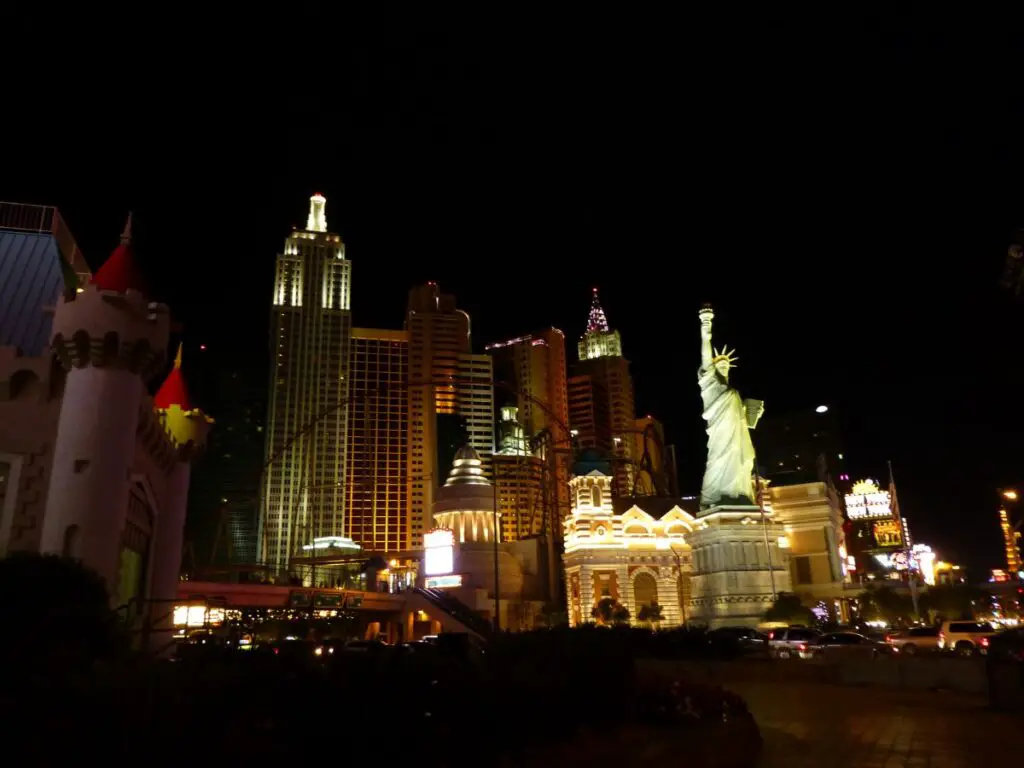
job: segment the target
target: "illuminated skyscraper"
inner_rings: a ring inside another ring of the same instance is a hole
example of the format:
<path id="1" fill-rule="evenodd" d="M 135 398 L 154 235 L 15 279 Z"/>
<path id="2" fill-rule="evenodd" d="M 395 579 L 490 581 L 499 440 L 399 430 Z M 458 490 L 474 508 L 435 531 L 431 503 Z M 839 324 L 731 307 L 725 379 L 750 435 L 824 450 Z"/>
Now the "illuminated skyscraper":
<path id="1" fill-rule="evenodd" d="M 623 356 L 619 333 L 610 329 L 595 287 L 586 332 L 578 346 L 580 359 L 574 376 L 569 383 L 570 426 L 578 432 L 580 448 L 592 447 L 611 451 L 616 460 L 614 494 L 621 496 L 630 492 L 634 475 L 634 466 L 639 457 L 635 455 L 635 441 L 632 437 L 636 430 L 634 392 L 628 361 Z"/>
<path id="2" fill-rule="evenodd" d="M 1009 518 L 1006 509 L 999 509 L 1000 526 L 1003 538 L 1007 564 L 1007 572 L 1013 574 L 1021 571 L 1020 533 L 1016 531 Z"/>
<path id="3" fill-rule="evenodd" d="M 259 548 L 262 559 L 281 570 L 286 567 L 291 556 L 315 537 L 343 535 L 344 525 L 348 378 L 351 323 L 350 318 L 350 268 L 340 236 L 326 231 L 325 198 L 318 194 L 311 197 L 306 229 L 293 231 L 277 260 L 271 315 L 272 358 L 266 429 L 266 456 L 271 462 L 266 471 Z"/>
<path id="4" fill-rule="evenodd" d="M 549 434 L 548 449 L 554 451 L 554 484 L 557 494 L 549 497 L 557 500 L 558 515 L 552 517 L 553 526 L 560 536 L 561 522 L 569 512 L 568 486 L 571 442 L 569 419 L 564 333 L 556 328 L 548 328 L 532 334 L 487 345 L 486 350 L 494 360 L 495 398 L 500 411 L 515 406 L 527 445 L 546 429 Z M 513 524 L 513 515 L 503 517 L 507 531 Z"/>
<path id="5" fill-rule="evenodd" d="M 436 283 L 428 283 L 410 290 L 406 323 L 409 339 L 409 368 L 408 411 L 409 415 L 408 472 L 411 547 L 421 547 L 423 532 L 431 527 L 431 512 L 435 490 L 451 468 L 456 452 L 467 443 L 480 455 L 486 477 L 490 476 L 490 461 L 494 448 L 492 365 L 489 356 L 471 354 L 469 314 L 456 308 L 454 296 L 440 293 Z"/>
<path id="6" fill-rule="evenodd" d="M 407 331 L 353 328 L 350 352 L 349 403 L 346 487 L 347 510 L 343 535 L 352 539 L 366 551 L 393 553 L 409 549 L 411 545 L 408 499 L 408 363 L 408 335 Z"/>

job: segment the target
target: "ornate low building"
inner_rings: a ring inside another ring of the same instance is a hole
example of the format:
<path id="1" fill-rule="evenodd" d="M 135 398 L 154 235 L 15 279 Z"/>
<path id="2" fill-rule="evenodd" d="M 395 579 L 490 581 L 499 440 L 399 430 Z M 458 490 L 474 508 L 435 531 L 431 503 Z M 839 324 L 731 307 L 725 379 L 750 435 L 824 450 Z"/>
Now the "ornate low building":
<path id="1" fill-rule="evenodd" d="M 564 564 L 569 622 L 573 626 L 594 620 L 592 610 L 602 599 L 609 598 L 628 609 L 632 623 L 639 624 L 641 609 L 656 603 L 661 609 L 661 627 L 673 626 L 686 622 L 690 593 L 691 549 L 687 539 L 697 525 L 694 516 L 682 506 L 695 500 L 656 497 L 636 498 L 612 498 L 613 475 L 610 464 L 596 451 L 586 451 L 575 464 L 570 482 L 571 515 L 565 522 L 565 547 Z"/>
<path id="2" fill-rule="evenodd" d="M 205 442 L 211 420 L 189 404 L 178 361 L 154 399 L 148 393 L 146 384 L 166 366 L 170 324 L 168 306 L 151 301 L 134 261 L 129 221 L 118 247 L 87 284 L 79 284 L 71 277 L 53 311 L 50 347 L 38 356 L 25 356 L 15 347 L 0 347 L 0 556 L 17 550 L 59 554 L 79 559 L 103 577 L 115 606 L 123 606 L 128 616 L 140 620 L 148 610 L 156 628 L 170 630 L 168 605 L 176 598 L 191 460 Z M 167 636 L 156 635 L 154 644 L 167 644 Z"/>

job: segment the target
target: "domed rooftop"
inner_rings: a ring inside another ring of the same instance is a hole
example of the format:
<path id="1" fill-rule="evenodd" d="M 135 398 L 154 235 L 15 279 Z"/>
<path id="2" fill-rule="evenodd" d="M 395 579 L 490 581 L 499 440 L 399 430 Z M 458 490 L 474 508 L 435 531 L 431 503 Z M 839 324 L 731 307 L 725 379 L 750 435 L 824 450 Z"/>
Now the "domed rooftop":
<path id="1" fill-rule="evenodd" d="M 435 514 L 453 510 L 474 511 L 494 511 L 494 487 L 484 474 L 482 461 L 476 451 L 471 446 L 465 445 L 456 454 L 453 466 L 445 483 L 437 492 L 433 510 Z"/>
<path id="2" fill-rule="evenodd" d="M 452 468 L 444 487 L 449 487 L 461 485 L 484 485 L 489 487 L 490 483 L 483 474 L 482 461 L 476 451 L 469 445 L 465 445 L 456 453 Z"/>

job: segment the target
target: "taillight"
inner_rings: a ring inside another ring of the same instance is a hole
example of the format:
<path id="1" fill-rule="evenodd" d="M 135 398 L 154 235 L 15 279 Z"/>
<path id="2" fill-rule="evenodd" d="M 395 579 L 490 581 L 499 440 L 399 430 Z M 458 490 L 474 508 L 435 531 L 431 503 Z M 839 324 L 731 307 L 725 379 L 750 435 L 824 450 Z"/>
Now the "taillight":
<path id="1" fill-rule="evenodd" d="M 887 634 L 885 637 L 885 641 L 886 643 L 890 643 L 892 640 L 892 636 Z"/>
<path id="2" fill-rule="evenodd" d="M 768 635 L 768 639 L 770 640 L 774 639 L 774 632 L 769 632 Z"/>
<path id="3" fill-rule="evenodd" d="M 938 637 L 940 644 L 945 642 L 945 636 L 944 632 L 939 632 Z"/>
<path id="4" fill-rule="evenodd" d="M 985 637 L 981 638 L 980 643 L 982 647 L 988 647 L 989 645 L 989 638 Z"/>
<path id="5" fill-rule="evenodd" d="M 801 643 L 797 645 L 798 649 L 798 650 L 802 652 L 807 650 L 807 644 L 805 643 Z"/>

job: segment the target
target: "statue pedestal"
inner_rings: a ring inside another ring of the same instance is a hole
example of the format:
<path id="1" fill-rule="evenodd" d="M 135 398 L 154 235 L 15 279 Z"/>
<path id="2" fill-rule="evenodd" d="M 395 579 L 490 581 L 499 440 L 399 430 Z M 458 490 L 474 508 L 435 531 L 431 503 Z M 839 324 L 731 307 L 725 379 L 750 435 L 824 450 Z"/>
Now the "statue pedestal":
<path id="1" fill-rule="evenodd" d="M 763 621 L 763 615 L 773 603 L 773 594 L 791 591 L 788 554 L 778 546 L 779 537 L 783 535 L 782 526 L 767 512 L 762 520 L 761 510 L 756 505 L 726 504 L 711 507 L 701 511 L 698 517 L 698 527 L 686 538 L 692 549 L 691 597 L 688 618 L 695 623 L 705 624 L 711 629 L 724 626 L 746 626 L 755 627 Z M 768 544 L 767 553 L 765 547 L 766 527 Z"/>

